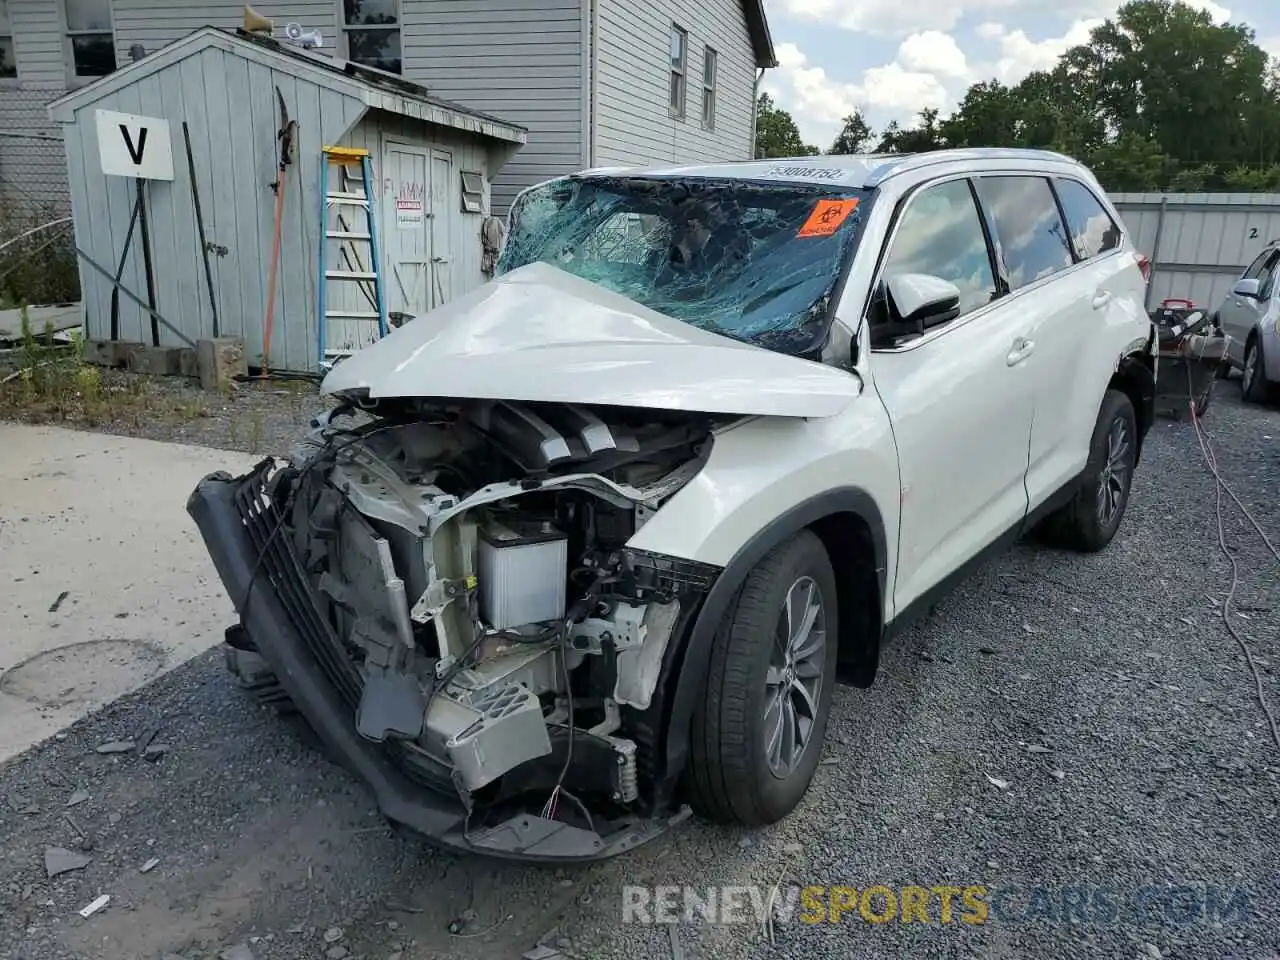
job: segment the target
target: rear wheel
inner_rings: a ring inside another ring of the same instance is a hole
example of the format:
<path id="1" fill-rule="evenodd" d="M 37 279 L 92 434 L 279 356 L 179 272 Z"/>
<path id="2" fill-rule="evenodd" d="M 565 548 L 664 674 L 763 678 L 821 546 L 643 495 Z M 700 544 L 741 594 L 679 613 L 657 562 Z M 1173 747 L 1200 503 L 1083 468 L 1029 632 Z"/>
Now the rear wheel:
<path id="1" fill-rule="evenodd" d="M 1117 389 L 1109 389 L 1104 397 L 1092 438 L 1088 463 L 1080 479 L 1080 486 L 1072 500 L 1045 521 L 1045 533 L 1051 541 L 1082 552 L 1100 551 L 1113 539 L 1126 510 L 1136 459 L 1138 438 L 1135 412 L 1129 397 Z"/>
<path id="2" fill-rule="evenodd" d="M 794 809 L 807 790 L 819 760 L 831 705 L 836 665 L 838 627 L 835 577 L 823 543 L 811 531 L 803 531 L 771 551 L 749 575 L 715 636 L 704 697 L 695 711 L 688 783 L 693 807 L 703 817 L 718 822 L 757 826 L 777 821 Z"/>

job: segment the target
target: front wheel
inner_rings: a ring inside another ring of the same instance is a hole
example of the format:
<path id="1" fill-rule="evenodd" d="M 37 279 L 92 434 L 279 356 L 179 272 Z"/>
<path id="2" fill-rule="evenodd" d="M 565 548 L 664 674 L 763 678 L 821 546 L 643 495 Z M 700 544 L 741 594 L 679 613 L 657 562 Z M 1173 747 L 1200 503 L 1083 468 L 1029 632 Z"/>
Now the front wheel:
<path id="1" fill-rule="evenodd" d="M 835 578 L 825 547 L 817 536 L 806 529 L 774 549 L 751 572 L 716 633 L 703 699 L 695 709 L 688 780 L 691 804 L 699 815 L 714 822 L 758 826 L 778 821 L 795 808 L 807 790 L 818 764 L 831 705 L 836 666 L 838 627 Z"/>
<path id="2" fill-rule="evenodd" d="M 1081 552 L 1098 552 L 1110 543 L 1118 529 L 1126 509 L 1136 462 L 1138 435 L 1134 409 L 1127 395 L 1117 389 L 1109 389 L 1105 394 L 1091 440 L 1090 455 L 1078 489 L 1072 500 L 1046 520 L 1045 531 L 1051 540 Z"/>
<path id="3" fill-rule="evenodd" d="M 1261 340 L 1255 336 L 1246 344 L 1241 383 L 1242 398 L 1247 402 L 1261 404 L 1271 399 L 1272 389 L 1265 376 L 1265 357 Z"/>

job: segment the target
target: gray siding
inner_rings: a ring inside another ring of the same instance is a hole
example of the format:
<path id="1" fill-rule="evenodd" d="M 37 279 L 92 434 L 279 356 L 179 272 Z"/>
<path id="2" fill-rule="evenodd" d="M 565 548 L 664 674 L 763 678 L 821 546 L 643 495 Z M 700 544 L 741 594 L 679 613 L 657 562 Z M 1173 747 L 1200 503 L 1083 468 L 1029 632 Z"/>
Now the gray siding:
<path id="1" fill-rule="evenodd" d="M 1186 298 L 1206 308 L 1216 309 L 1239 277 L 1268 241 L 1280 238 L 1280 194 L 1126 194 L 1110 194 L 1137 248 L 1151 258 L 1154 265 L 1148 305 L 1154 308 L 1164 298 Z"/>
<path id="2" fill-rule="evenodd" d="M 243 3 L 201 0 L 114 0 L 113 5 L 117 60 L 122 65 L 129 62 L 128 51 L 131 45 L 139 42 L 149 54 L 205 26 L 233 29 L 239 27 L 243 19 Z M 337 32 L 337 0 L 258 0 L 250 4 L 256 11 L 275 22 L 276 29 L 281 32 L 288 22 L 298 22 L 306 29 L 320 30 L 331 53 Z"/>
<path id="3" fill-rule="evenodd" d="M 8 0 L 19 77 L 16 81 L 0 79 L 0 199 L 18 219 L 49 212 L 64 214 L 68 205 L 66 168 L 57 127 L 48 119 L 46 105 L 66 91 L 67 71 L 63 50 L 60 10 L 54 0 Z"/>
<path id="4" fill-rule="evenodd" d="M 740 0 L 653 0 L 643 5 L 623 0 L 599 0 L 596 57 L 595 165 L 637 165 L 670 162 L 749 160 L 755 62 Z M 681 121 L 669 113 L 669 38 L 673 22 L 688 31 L 686 117 Z M 715 130 L 705 130 L 700 122 L 704 50 L 709 45 L 718 52 L 718 83 Z"/>
<path id="5" fill-rule="evenodd" d="M 509 161 L 493 184 L 494 213 L 503 214 L 519 189 L 541 180 L 580 169 L 587 165 L 584 142 L 586 84 L 582 82 L 586 53 L 583 34 L 583 5 L 581 0 L 435 0 L 403 4 L 403 50 L 405 76 L 426 85 L 433 94 L 529 128 L 528 143 Z"/>

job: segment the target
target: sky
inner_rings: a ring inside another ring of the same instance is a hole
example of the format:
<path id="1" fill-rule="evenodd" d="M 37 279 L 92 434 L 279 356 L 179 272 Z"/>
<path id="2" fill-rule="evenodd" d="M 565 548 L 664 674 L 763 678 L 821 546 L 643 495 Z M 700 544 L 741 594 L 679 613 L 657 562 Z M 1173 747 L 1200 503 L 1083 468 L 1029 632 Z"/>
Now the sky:
<path id="1" fill-rule="evenodd" d="M 761 87 L 794 116 L 805 142 L 825 149 L 839 132 L 842 117 L 859 108 L 877 134 L 893 119 L 907 126 L 920 109 L 931 106 L 949 114 L 971 83 L 994 78 L 1013 84 L 1034 70 L 1051 67 L 1065 50 L 1088 39 L 1090 29 L 1119 9 L 1119 0 L 765 0 L 780 67 L 766 71 Z M 1280 3 L 1275 0 L 1187 0 L 1209 12 L 1218 22 L 1244 23 L 1255 30 L 1260 46 L 1280 58 Z"/>

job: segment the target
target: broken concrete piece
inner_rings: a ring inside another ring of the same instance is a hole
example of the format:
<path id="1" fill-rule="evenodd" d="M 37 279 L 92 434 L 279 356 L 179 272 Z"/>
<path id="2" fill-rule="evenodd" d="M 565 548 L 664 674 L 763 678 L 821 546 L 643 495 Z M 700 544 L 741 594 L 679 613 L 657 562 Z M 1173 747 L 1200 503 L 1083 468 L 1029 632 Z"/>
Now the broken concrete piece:
<path id="1" fill-rule="evenodd" d="M 201 389 L 212 391 L 229 389 L 237 377 L 247 376 L 247 360 L 243 339 L 224 337 L 213 339 L 202 339 L 197 342 L 196 357 Z"/>
<path id="2" fill-rule="evenodd" d="M 90 794 L 84 790 L 75 790 L 64 806 L 68 808 L 73 807 L 90 799 Z"/>
<path id="3" fill-rule="evenodd" d="M 156 762 L 170 750 L 169 746 L 164 744 L 151 744 L 145 748 L 142 755 L 145 760 L 152 762 Z"/>
<path id="4" fill-rule="evenodd" d="M 45 864 L 47 876 L 51 879 L 61 874 L 85 868 L 91 861 L 91 857 L 60 847 L 48 847 L 45 851 Z"/>
<path id="5" fill-rule="evenodd" d="M 100 745 L 96 748 L 96 752 L 100 754 L 115 754 L 131 752 L 135 749 L 136 745 L 133 740 L 128 740 L 124 741 L 114 741 L 105 743 Z"/>
<path id="6" fill-rule="evenodd" d="M 105 894 L 100 896 L 79 911 L 80 916 L 86 919 L 106 906 L 110 900 L 110 896 Z"/>
<path id="7" fill-rule="evenodd" d="M 159 376 L 171 376 L 179 374 L 181 369 L 181 348 L 173 347 L 142 345 L 134 345 L 125 352 L 125 365 L 131 372 Z"/>

